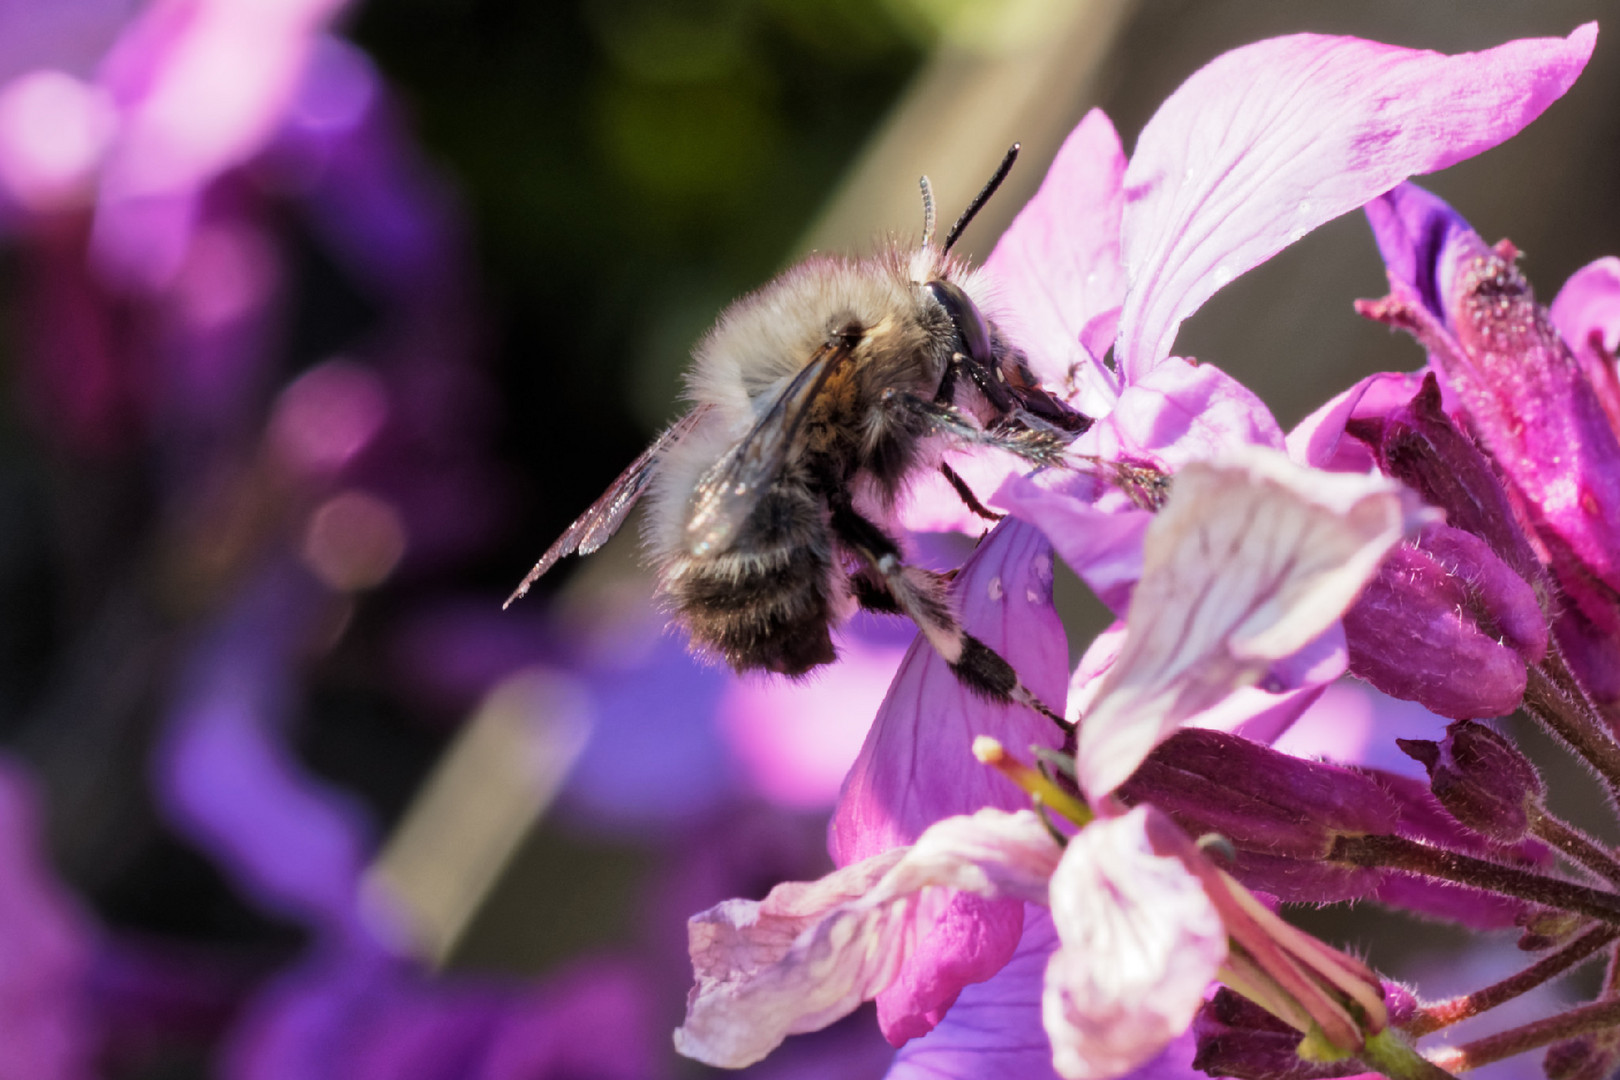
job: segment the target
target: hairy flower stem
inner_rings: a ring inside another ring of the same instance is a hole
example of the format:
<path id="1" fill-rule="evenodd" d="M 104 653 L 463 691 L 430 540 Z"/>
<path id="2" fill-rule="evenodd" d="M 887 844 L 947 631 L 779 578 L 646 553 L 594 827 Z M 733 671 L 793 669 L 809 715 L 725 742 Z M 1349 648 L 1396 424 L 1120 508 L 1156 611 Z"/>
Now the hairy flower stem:
<path id="1" fill-rule="evenodd" d="M 1402 1029 L 1413 1038 L 1418 1038 L 1492 1009 L 1561 975 L 1589 958 L 1620 936 L 1620 928 L 1600 925 L 1592 927 L 1562 948 L 1506 979 L 1477 991 L 1422 1008 Z"/>
<path id="2" fill-rule="evenodd" d="M 1556 652 L 1550 652 L 1542 664 L 1527 667 L 1527 687 L 1523 703 L 1525 710 L 1594 769 L 1607 785 L 1612 797 L 1620 798 L 1620 743 L 1615 740 Z"/>
<path id="3" fill-rule="evenodd" d="M 1615 884 L 1620 884 L 1620 863 L 1602 845 L 1582 831 L 1548 812 L 1543 808 L 1536 807 L 1531 810 L 1530 832 L 1546 842 L 1573 862 Z"/>
<path id="4" fill-rule="evenodd" d="M 1434 1060 L 1438 1065 L 1453 1072 L 1461 1072 L 1486 1065 L 1572 1037 L 1601 1030 L 1620 1024 L 1620 999 L 1598 1002 L 1489 1036 L 1461 1046 L 1436 1052 Z"/>
<path id="5" fill-rule="evenodd" d="M 1339 836 L 1327 859 L 1356 866 L 1402 870 L 1585 915 L 1610 924 L 1620 925 L 1620 895 L 1426 845 L 1395 835 Z"/>
<path id="6" fill-rule="evenodd" d="M 1358 1055 L 1362 1062 L 1391 1080 L 1450 1080 L 1453 1074 L 1421 1055 L 1391 1029 L 1368 1038 L 1364 1048 Z"/>

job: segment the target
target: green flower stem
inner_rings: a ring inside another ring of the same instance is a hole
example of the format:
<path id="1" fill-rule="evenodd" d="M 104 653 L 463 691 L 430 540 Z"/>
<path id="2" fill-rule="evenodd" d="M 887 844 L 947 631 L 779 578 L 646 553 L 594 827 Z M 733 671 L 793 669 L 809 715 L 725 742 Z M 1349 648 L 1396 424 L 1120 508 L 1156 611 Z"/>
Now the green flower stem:
<path id="1" fill-rule="evenodd" d="M 1391 1080 L 1456 1080 L 1450 1072 L 1421 1055 L 1391 1028 L 1368 1038 L 1359 1056 L 1362 1062 Z"/>

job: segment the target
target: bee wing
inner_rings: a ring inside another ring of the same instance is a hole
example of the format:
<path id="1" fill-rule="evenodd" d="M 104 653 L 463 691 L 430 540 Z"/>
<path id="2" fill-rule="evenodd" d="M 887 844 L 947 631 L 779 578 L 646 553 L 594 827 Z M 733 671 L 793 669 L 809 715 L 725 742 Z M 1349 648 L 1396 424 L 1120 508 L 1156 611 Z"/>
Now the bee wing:
<path id="1" fill-rule="evenodd" d="M 685 537 L 688 552 L 698 556 L 724 549 L 763 495 L 780 476 L 807 412 L 830 377 L 851 354 L 852 345 L 843 339 L 822 346 L 775 399 L 762 418 L 723 457 L 699 478 L 691 499 Z"/>
<path id="2" fill-rule="evenodd" d="M 529 588 L 559 560 L 572 553 L 591 554 L 615 534 L 644 491 L 664 453 L 689 433 L 710 406 L 699 406 L 682 416 L 663 432 L 555 542 L 541 557 L 506 601 L 502 609 L 525 595 Z"/>

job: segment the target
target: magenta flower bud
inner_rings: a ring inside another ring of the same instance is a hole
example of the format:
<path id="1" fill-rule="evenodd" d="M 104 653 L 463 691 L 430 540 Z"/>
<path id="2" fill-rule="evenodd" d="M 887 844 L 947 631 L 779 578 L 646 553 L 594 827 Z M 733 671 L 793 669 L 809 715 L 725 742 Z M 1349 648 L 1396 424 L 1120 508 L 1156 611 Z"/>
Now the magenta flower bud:
<path id="1" fill-rule="evenodd" d="M 1529 831 L 1531 811 L 1543 797 L 1546 788 L 1533 764 L 1506 738 L 1485 725 L 1463 720 L 1449 725 L 1444 741 L 1396 739 L 1401 749 L 1427 768 L 1432 793 L 1441 804 L 1459 823 L 1498 843 L 1510 844 L 1523 840 Z"/>
<path id="2" fill-rule="evenodd" d="M 1375 781 L 1357 772 L 1325 763 L 1297 758 L 1230 733 L 1187 727 L 1161 744 L 1118 792 L 1127 803 L 1149 802 L 1175 819 L 1192 835 L 1219 834 L 1240 851 L 1313 860 L 1327 855 L 1337 836 L 1393 832 L 1399 814 L 1396 805 Z"/>
<path id="3" fill-rule="evenodd" d="M 1548 1048 L 1543 1060 L 1543 1070 L 1548 1080 L 1609 1080 L 1620 1063 L 1620 1035 L 1610 1030 L 1582 1036 L 1557 1043 Z"/>
<path id="4" fill-rule="evenodd" d="M 1534 590 L 1479 538 L 1446 525 L 1436 525 L 1392 551 L 1344 618 L 1350 671 L 1391 696 L 1418 702 L 1440 715 L 1458 719 L 1502 716 L 1518 708 L 1526 688 L 1526 663 L 1539 661 L 1547 652 L 1548 629 Z"/>
<path id="5" fill-rule="evenodd" d="M 1238 1080 L 1317 1080 L 1366 1073 L 1366 1066 L 1354 1057 L 1336 1062 L 1310 1062 L 1299 1057 L 1297 1050 L 1303 1035 L 1255 1003 L 1222 986 L 1199 1012 L 1193 1027 L 1197 1050 L 1191 1067 L 1212 1076 L 1229 1077 Z M 1398 1026 L 1412 1017 L 1417 1005 L 1411 993 L 1398 985 L 1386 982 L 1383 986 L 1391 1023 Z"/>
<path id="6" fill-rule="evenodd" d="M 1587 375 L 1514 264 L 1517 252 L 1506 242 L 1492 249 L 1444 202 L 1407 183 L 1367 206 L 1392 287 L 1390 298 L 1363 310 L 1415 333 L 1466 413 L 1468 424 L 1503 474 L 1563 593 L 1567 608 L 1556 631 L 1588 693 L 1604 706 L 1620 705 L 1620 442 Z"/>
<path id="7" fill-rule="evenodd" d="M 1444 411 L 1440 389 L 1433 372 L 1428 372 L 1418 393 L 1405 405 L 1391 411 L 1387 417 L 1350 420 L 1345 430 L 1368 445 L 1383 471 L 1417 491 L 1424 501 L 1445 511 L 1448 525 L 1485 540 L 1494 553 L 1534 588 L 1544 610 L 1549 610 L 1552 589 L 1546 572 L 1520 522 L 1497 471 L 1475 441 Z"/>

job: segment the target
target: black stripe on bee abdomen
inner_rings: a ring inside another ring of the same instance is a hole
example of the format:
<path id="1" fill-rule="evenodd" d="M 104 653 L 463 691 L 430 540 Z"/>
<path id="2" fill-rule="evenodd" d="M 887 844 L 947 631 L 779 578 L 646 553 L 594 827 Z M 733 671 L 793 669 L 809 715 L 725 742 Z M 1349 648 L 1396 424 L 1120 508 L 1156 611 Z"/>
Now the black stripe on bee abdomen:
<path id="1" fill-rule="evenodd" d="M 774 490 L 763 497 L 726 551 L 714 556 L 681 558 L 666 574 L 665 587 L 697 645 L 719 654 L 737 671 L 760 669 L 797 676 L 837 658 L 828 628 L 833 616 L 833 553 L 820 502 L 806 489 Z"/>

